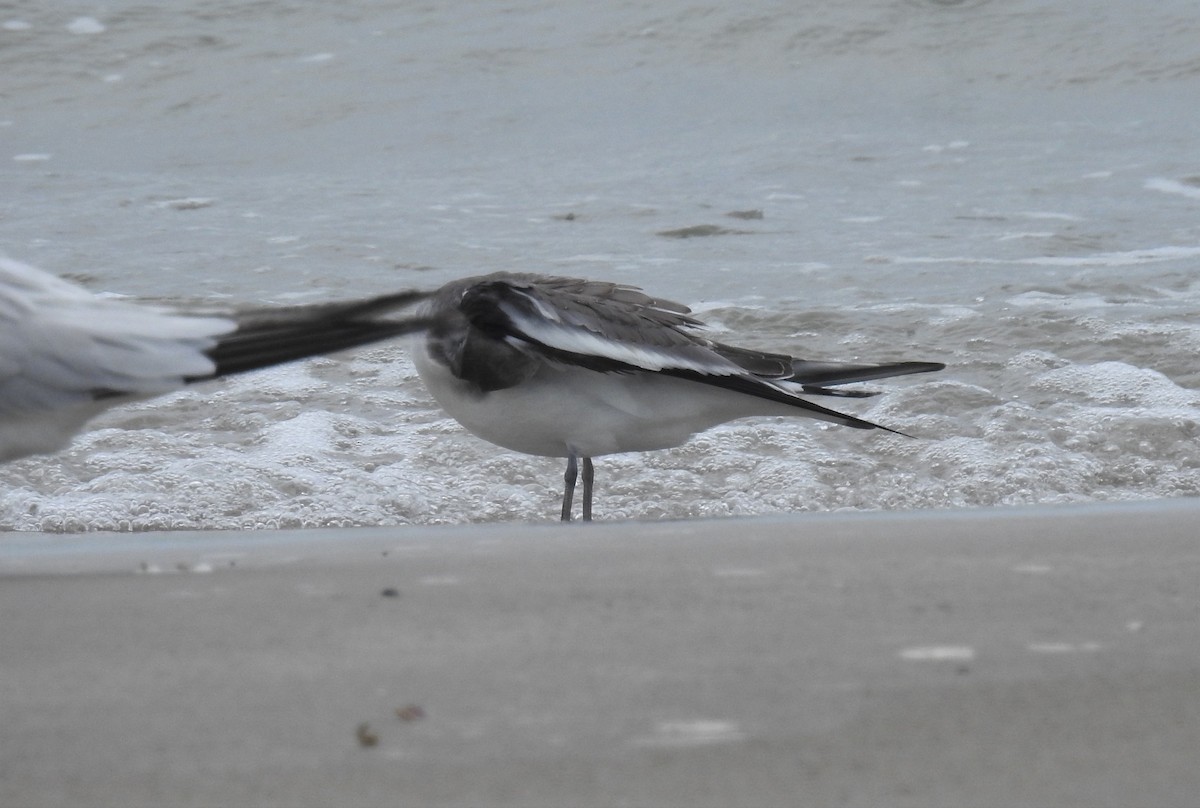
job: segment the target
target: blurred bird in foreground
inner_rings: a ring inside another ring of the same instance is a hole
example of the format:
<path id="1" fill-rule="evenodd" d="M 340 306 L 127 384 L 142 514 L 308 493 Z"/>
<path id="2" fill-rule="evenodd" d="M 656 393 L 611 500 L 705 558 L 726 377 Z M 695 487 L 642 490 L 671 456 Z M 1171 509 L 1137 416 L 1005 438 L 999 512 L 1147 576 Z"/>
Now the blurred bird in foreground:
<path id="1" fill-rule="evenodd" d="M 93 417 L 110 407 L 176 390 L 188 384 L 363 345 L 409 333 L 425 327 L 424 319 L 399 316 L 400 311 L 429 295 L 412 290 L 360 300 L 285 307 L 244 309 L 225 315 L 194 315 L 97 296 L 68 282 L 23 263 L 0 257 L 0 462 L 61 449 Z"/>

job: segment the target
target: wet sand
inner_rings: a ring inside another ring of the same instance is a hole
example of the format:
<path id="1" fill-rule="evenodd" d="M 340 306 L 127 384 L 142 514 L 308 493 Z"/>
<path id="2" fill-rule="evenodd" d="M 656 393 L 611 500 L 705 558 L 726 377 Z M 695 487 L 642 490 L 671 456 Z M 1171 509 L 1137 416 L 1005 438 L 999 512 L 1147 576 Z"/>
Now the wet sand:
<path id="1" fill-rule="evenodd" d="M 61 537 L 13 534 L 0 538 L 0 805 L 979 805 L 1194 805 L 1200 790 L 1200 540 L 1200 501 L 1178 501 L 1088 507 L 799 516 L 788 518 L 683 522 Z"/>

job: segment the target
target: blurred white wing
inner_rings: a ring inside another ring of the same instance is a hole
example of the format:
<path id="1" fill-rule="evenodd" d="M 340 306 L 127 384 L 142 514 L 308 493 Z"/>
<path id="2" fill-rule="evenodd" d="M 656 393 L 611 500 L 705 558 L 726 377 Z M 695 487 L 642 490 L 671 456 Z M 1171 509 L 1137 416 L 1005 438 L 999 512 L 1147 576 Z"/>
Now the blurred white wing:
<path id="1" fill-rule="evenodd" d="M 182 386 L 186 378 L 211 374 L 215 364 L 203 352 L 215 345 L 215 338 L 237 328 L 232 319 L 182 316 L 149 307 L 96 297 L 83 289 L 20 262 L 0 257 L 0 461 L 60 448 L 91 417 L 114 401 L 113 396 L 136 396 L 164 393 Z"/>
<path id="2" fill-rule="evenodd" d="M 231 319 L 179 315 L 150 307 L 97 297 L 78 287 L 19 262 L 0 257 L 0 418 L 37 409 L 57 408 L 111 393 L 136 395 L 162 393 L 184 385 L 185 378 L 212 374 L 215 365 L 203 352 L 214 345 L 216 337 L 234 330 L 237 324 Z"/>
<path id="3" fill-rule="evenodd" d="M 0 462 L 33 453 L 56 451 L 97 412 L 130 399 L 165 393 L 191 382 L 247 371 L 372 343 L 427 328 L 426 318 L 401 315 L 403 310 L 429 296 L 427 292 L 403 291 L 361 299 L 272 308 L 244 309 L 226 317 L 192 316 L 95 296 L 76 286 L 24 264 L 0 257 Z"/>

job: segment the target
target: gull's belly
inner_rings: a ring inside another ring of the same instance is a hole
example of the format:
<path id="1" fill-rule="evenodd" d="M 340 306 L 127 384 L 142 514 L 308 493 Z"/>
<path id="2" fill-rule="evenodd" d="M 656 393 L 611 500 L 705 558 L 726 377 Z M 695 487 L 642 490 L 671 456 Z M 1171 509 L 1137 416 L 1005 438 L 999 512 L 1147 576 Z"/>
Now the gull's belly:
<path id="1" fill-rule="evenodd" d="M 421 351 L 413 351 L 416 367 L 431 394 L 453 418 L 478 437 L 508 449 L 534 455 L 564 457 L 572 452 L 587 457 L 630 451 L 644 451 L 674 447 L 685 442 L 696 433 L 735 418 L 758 415 L 795 413 L 789 407 L 690 381 L 652 373 L 601 373 L 584 369 L 547 365 L 531 378 L 516 387 L 480 394 Z"/>

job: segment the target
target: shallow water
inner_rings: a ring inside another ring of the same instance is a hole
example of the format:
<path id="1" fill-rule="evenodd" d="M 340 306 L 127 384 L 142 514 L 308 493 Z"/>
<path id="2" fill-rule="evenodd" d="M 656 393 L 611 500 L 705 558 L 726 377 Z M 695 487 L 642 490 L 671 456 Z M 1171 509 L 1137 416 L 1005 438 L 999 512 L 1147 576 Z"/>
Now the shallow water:
<path id="1" fill-rule="evenodd" d="M 1092 3 L 917 2 L 711 6 L 679 0 L 645 9 L 529 2 L 448 9 L 360 2 L 325 10 L 274 0 L 265 3 L 109 4 L 94 19 L 36 2 L 9 4 L 0 19 L 0 251 L 102 290 L 187 305 L 303 301 L 438 284 L 465 275 L 515 268 L 631 282 L 694 306 L 724 340 L 817 358 L 945 360 L 945 373 L 878 383 L 888 393 L 845 408 L 913 435 L 915 439 L 767 418 L 725 425 L 674 451 L 607 457 L 597 463 L 597 512 L 603 519 L 1145 499 L 1200 494 L 1200 370 L 1196 369 L 1200 190 L 1196 148 L 1200 26 L 1189 3 L 1097 10 Z M 401 344 L 207 385 L 107 414 L 59 456 L 16 461 L 0 470 L 0 528 L 31 530 L 129 530 L 462 522 L 552 518 L 559 495 L 560 462 L 515 455 L 475 440 L 442 415 L 417 380 Z"/>

